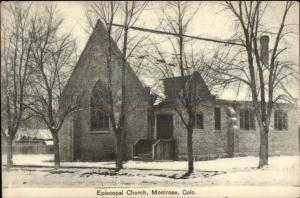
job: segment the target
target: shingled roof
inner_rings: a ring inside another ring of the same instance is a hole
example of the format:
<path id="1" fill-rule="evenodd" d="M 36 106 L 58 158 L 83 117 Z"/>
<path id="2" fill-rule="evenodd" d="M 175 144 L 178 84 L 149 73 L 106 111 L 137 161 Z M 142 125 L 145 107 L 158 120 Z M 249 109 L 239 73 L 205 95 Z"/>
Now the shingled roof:
<path id="1" fill-rule="evenodd" d="M 196 83 L 197 85 L 197 89 L 201 91 L 199 91 L 200 96 L 206 99 L 215 99 L 215 96 L 211 94 L 204 80 L 200 74 L 199 72 L 194 72 L 193 74 L 185 76 L 174 77 L 161 79 L 163 81 L 164 93 L 164 100 L 158 103 L 156 101 L 157 106 L 160 106 L 170 104 L 175 101 L 174 98 L 177 97 L 182 89 L 182 84 L 183 82 L 186 86 L 187 84 L 188 83 Z"/>

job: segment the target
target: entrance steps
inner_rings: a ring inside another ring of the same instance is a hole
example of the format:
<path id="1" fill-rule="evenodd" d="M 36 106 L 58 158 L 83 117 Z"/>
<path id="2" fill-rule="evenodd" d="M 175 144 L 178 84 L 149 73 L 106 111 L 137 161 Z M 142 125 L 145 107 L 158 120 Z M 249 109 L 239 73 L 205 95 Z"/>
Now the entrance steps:
<path id="1" fill-rule="evenodd" d="M 139 154 L 133 157 L 134 160 L 139 161 L 152 161 L 152 153 L 150 152 L 148 153 Z"/>

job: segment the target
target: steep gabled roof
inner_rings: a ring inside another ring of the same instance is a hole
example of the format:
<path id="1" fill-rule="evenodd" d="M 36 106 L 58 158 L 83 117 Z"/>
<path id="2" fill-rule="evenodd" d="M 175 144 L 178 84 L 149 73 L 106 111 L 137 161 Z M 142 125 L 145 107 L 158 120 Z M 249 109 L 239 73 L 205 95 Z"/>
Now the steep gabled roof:
<path id="1" fill-rule="evenodd" d="M 95 42 L 99 42 L 102 48 L 106 49 L 104 42 L 108 40 L 107 37 L 107 32 L 106 28 L 99 18 L 84 48 L 76 64 L 68 81 L 63 90 L 62 96 L 63 95 L 68 95 L 69 90 L 72 90 L 77 88 L 72 86 L 74 83 L 74 81 L 77 81 L 76 76 L 78 76 L 78 71 L 80 74 L 80 72 L 85 69 L 81 68 L 86 66 L 85 65 L 84 63 L 87 56 L 89 56 L 90 47 L 94 45 Z M 133 70 L 128 62 L 127 61 L 126 75 L 131 77 L 129 78 L 134 78 L 138 85 L 138 87 L 144 88 L 144 87 L 134 71 Z M 116 42 L 112 39 L 112 50 L 113 54 L 116 58 L 114 59 L 120 59 L 121 61 L 122 54 L 121 50 L 118 47 Z"/>
<path id="2" fill-rule="evenodd" d="M 108 47 L 105 43 L 108 37 L 106 28 L 102 22 L 98 20 L 93 31 L 88 40 L 85 47 L 80 56 L 70 77 L 63 90 L 62 94 L 62 98 L 67 98 L 60 101 L 60 105 L 63 107 L 67 106 L 68 103 L 73 102 L 71 97 L 68 96 L 78 95 L 77 99 L 78 102 L 88 94 L 91 87 L 93 87 L 97 80 L 103 80 L 107 75 L 103 72 L 106 70 L 105 57 L 105 53 L 108 49 Z M 128 62 L 126 62 L 126 78 L 131 80 L 127 80 L 126 83 L 130 84 L 134 84 L 135 89 L 130 89 L 136 92 L 140 93 L 144 92 L 144 87 L 134 71 Z M 116 42 L 111 38 L 112 44 L 112 51 L 113 61 L 112 70 L 116 72 L 117 70 L 121 71 L 121 67 L 122 53 L 118 47 Z"/>
<path id="3" fill-rule="evenodd" d="M 166 78 L 162 79 L 164 84 L 164 92 L 167 97 L 173 97 L 173 95 L 178 95 L 178 94 L 182 89 L 182 84 L 183 82 L 186 86 L 187 81 L 189 84 L 194 83 L 195 83 L 200 87 L 202 92 L 204 92 L 205 95 L 211 95 L 209 90 L 205 82 L 199 72 L 195 72 L 191 75 L 183 76 L 184 77 L 179 76 L 179 77 Z"/>
<path id="4" fill-rule="evenodd" d="M 199 72 L 194 72 L 193 74 L 185 76 L 183 76 L 167 78 L 162 79 L 164 85 L 164 89 L 165 99 L 158 103 L 157 102 L 155 103 L 159 106 L 163 106 L 171 104 L 174 102 L 174 98 L 176 98 L 179 94 L 182 89 L 182 83 L 184 83 L 186 87 L 187 85 L 196 84 L 197 86 L 198 91 L 201 96 L 202 97 L 208 99 L 215 99 L 215 96 L 212 95 L 209 90 L 204 80 L 200 74 Z"/>

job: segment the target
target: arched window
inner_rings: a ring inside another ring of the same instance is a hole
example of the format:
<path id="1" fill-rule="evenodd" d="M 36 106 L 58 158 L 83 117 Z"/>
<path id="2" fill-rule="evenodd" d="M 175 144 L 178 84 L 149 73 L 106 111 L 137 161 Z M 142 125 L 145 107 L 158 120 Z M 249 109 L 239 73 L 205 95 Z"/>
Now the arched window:
<path id="1" fill-rule="evenodd" d="M 91 115 L 90 117 L 91 125 L 91 130 L 94 131 L 105 130 L 109 129 L 109 123 L 108 106 L 109 102 L 108 101 L 108 95 L 106 90 L 101 81 L 97 81 L 94 87 L 93 88 L 91 97 L 90 102 L 90 111 Z"/>

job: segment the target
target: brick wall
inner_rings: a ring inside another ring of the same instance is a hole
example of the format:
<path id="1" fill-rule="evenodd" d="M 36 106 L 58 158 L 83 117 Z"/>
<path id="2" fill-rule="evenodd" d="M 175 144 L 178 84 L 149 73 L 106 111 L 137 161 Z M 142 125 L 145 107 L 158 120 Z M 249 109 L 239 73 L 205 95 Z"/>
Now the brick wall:
<path id="1" fill-rule="evenodd" d="M 297 108 L 296 108 L 289 104 L 275 104 L 274 110 L 283 110 L 288 112 L 288 130 L 279 131 L 274 129 L 274 111 L 272 113 L 270 121 L 269 140 L 269 155 L 292 154 L 298 154 L 299 150 L 297 147 L 299 140 L 297 137 L 298 133 L 297 129 L 298 127 L 297 112 Z M 256 130 L 244 130 L 240 129 L 238 132 L 238 138 L 235 142 L 238 146 L 236 154 L 254 155 L 258 155 L 259 151 L 260 138 L 259 131 L 259 126 L 256 120 Z M 239 119 L 239 108 L 251 107 L 249 102 L 243 104 L 238 104 L 237 109 L 237 114 Z M 238 118 L 238 126 L 240 125 Z"/>
<path id="2" fill-rule="evenodd" d="M 288 107 L 285 107 L 281 105 L 279 105 L 275 108 L 286 110 L 288 113 L 288 130 L 282 131 L 275 130 L 274 123 L 274 113 L 272 113 L 271 121 L 270 125 L 271 129 L 269 133 L 269 145 L 270 153 L 274 155 L 283 154 L 299 154 L 298 143 L 299 145 L 298 131 L 298 127 L 299 125 L 298 120 L 299 112 L 298 112 L 296 107 L 292 106 Z"/>
<path id="3" fill-rule="evenodd" d="M 227 139 L 227 120 L 226 109 L 224 106 L 216 105 L 211 102 L 206 102 L 205 105 L 198 106 L 196 111 L 203 113 L 204 125 L 204 129 L 194 129 L 193 136 L 193 148 L 194 156 L 196 160 L 201 159 L 205 159 L 211 157 L 226 156 L 228 148 L 227 147 L 228 142 Z M 174 138 L 176 139 L 176 143 L 178 148 L 177 151 L 177 155 L 178 159 L 186 159 L 187 153 L 187 132 L 178 115 L 175 112 L 174 116 L 176 121 L 175 130 L 175 134 Z M 214 107 L 221 107 L 221 130 L 216 130 L 214 123 Z"/>
<path id="4" fill-rule="evenodd" d="M 227 115 L 228 107 L 233 105 L 233 101 L 227 101 L 225 102 L 216 100 L 215 102 L 209 101 L 197 107 L 197 112 L 202 112 L 204 116 L 204 129 L 194 129 L 193 136 L 193 150 L 195 159 L 197 160 L 220 157 L 224 157 L 228 155 L 228 119 Z M 282 109 L 288 111 L 288 131 L 278 131 L 274 130 L 274 113 L 272 113 L 269 136 L 269 155 L 291 154 L 294 155 L 299 153 L 298 144 L 299 146 L 298 130 L 297 109 L 288 104 L 277 104 L 274 109 Z M 239 119 L 239 108 L 251 108 L 251 102 L 240 102 L 236 104 L 237 114 L 237 123 L 238 129 L 234 135 L 234 155 L 258 155 L 259 151 L 259 127 L 256 122 L 256 130 L 243 130 L 238 127 L 240 126 Z M 187 158 L 187 132 L 185 127 L 182 123 L 180 118 L 170 107 L 169 108 L 156 110 L 155 114 L 170 113 L 174 114 L 174 137 L 176 141 L 176 154 L 178 159 L 182 160 Z M 221 130 L 215 130 L 214 125 L 214 110 L 215 106 L 221 108 Z"/>

